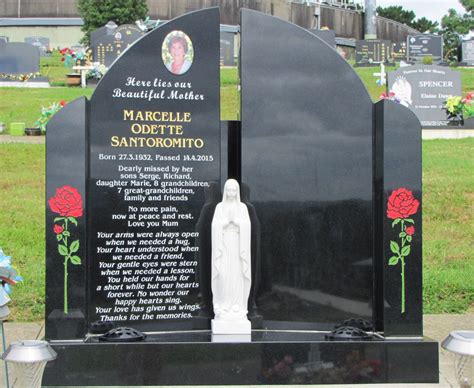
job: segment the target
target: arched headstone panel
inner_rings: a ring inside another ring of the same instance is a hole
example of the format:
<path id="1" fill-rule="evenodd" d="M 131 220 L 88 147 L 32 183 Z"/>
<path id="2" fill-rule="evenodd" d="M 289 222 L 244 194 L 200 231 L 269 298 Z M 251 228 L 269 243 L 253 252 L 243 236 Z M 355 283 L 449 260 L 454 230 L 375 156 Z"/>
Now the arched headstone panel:
<path id="1" fill-rule="evenodd" d="M 86 332 L 86 245 L 86 227 L 87 223 L 86 204 L 86 154 L 87 134 L 86 121 L 88 100 L 83 97 L 71 102 L 61 109 L 47 125 L 46 150 L 46 307 L 45 313 L 46 335 L 47 340 L 72 339 L 83 338 Z"/>
<path id="2" fill-rule="evenodd" d="M 373 105 L 365 88 L 355 72 L 332 48 L 308 31 L 273 17 L 249 10 L 242 10 L 241 34 L 242 124 L 242 181 L 250 187 L 250 200 L 255 206 L 261 225 L 262 282 L 260 289 L 259 311 L 267 322 L 267 327 L 289 327 L 281 321 L 292 321 L 291 327 L 328 327 L 349 317 L 372 318 L 372 233 L 372 115 Z"/>
<path id="3" fill-rule="evenodd" d="M 199 283 L 196 279 L 197 259 L 199 249 L 195 227 L 205 201 L 204 190 L 212 180 L 220 184 L 219 42 L 219 8 L 212 8 L 183 16 L 164 24 L 129 47 L 114 64 L 99 84 L 91 100 L 90 125 L 90 223 L 89 276 L 90 280 L 89 323 L 97 321 L 114 321 L 144 330 L 162 328 L 177 329 L 191 326 L 191 314 L 198 306 L 193 294 L 197 292 Z M 184 51 L 184 63 L 180 66 L 179 60 Z"/>

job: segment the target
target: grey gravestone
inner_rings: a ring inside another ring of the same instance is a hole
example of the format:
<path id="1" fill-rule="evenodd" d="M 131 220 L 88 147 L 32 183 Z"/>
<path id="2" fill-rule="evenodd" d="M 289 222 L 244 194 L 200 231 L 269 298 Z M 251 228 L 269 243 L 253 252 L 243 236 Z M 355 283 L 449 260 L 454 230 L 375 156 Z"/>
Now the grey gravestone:
<path id="1" fill-rule="evenodd" d="M 395 62 L 406 61 L 407 59 L 406 42 L 399 42 L 397 43 L 392 43 L 392 50 L 391 54 L 392 62 Z"/>
<path id="2" fill-rule="evenodd" d="M 464 41 L 462 43 L 462 62 L 470 66 L 474 66 L 474 39 L 470 39 L 472 40 Z"/>
<path id="3" fill-rule="evenodd" d="M 9 41 L 9 37 L 5 36 L 0 36 L 0 44 L 3 43 L 8 43 Z"/>
<path id="4" fill-rule="evenodd" d="M 40 53 L 40 56 L 46 56 L 48 53 L 50 49 L 50 42 L 49 38 L 43 37 L 38 37 L 34 36 L 36 37 L 28 37 L 24 39 L 25 43 L 31 44 L 32 45 L 38 48 Z"/>
<path id="5" fill-rule="evenodd" d="M 448 122 L 445 111 L 441 108 L 449 95 L 457 96 L 461 96 L 461 80 L 459 71 L 453 71 L 448 68 L 444 67 L 428 65 L 416 65 L 400 68 L 399 70 L 388 73 L 388 90 L 395 93 L 395 96 L 401 99 L 401 103 L 411 109 L 417 116 L 424 128 L 448 128 Z"/>
<path id="6" fill-rule="evenodd" d="M 336 38 L 335 31 L 333 30 L 325 30 L 313 29 L 309 29 L 309 31 L 321 39 L 329 45 L 334 48 L 336 47 Z"/>
<path id="7" fill-rule="evenodd" d="M 30 44 L 14 42 L 16 43 L 8 43 L 0 45 L 0 73 L 13 74 L 26 74 L 39 72 L 39 63 L 40 57 L 39 50 Z"/>
<path id="8" fill-rule="evenodd" d="M 386 40 L 358 40 L 356 43 L 356 66 L 376 66 L 377 64 L 389 62 L 391 58 L 391 45 L 390 41 Z"/>
<path id="9" fill-rule="evenodd" d="M 235 66 L 234 53 L 234 42 L 235 34 L 230 32 L 220 32 L 220 60 L 221 66 Z"/>
<path id="10" fill-rule="evenodd" d="M 106 27 L 102 27 L 91 39 L 92 57 L 94 62 L 98 62 L 108 67 L 120 56 L 122 52 L 126 49 L 144 34 L 142 30 L 136 26 L 126 24 L 128 25 L 122 25 L 112 30 Z"/>
<path id="11" fill-rule="evenodd" d="M 407 60 L 415 62 L 421 62 L 424 57 L 431 56 L 435 62 L 440 61 L 443 55 L 443 41 L 441 36 L 432 35 L 424 34 L 407 36 Z"/>

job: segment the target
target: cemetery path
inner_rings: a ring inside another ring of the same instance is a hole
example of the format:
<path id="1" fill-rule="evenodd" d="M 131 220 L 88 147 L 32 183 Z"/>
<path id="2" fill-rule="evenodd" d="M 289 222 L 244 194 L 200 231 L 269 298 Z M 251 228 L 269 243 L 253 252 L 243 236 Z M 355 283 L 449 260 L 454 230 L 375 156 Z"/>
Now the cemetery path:
<path id="1" fill-rule="evenodd" d="M 440 342 L 448 335 L 450 331 L 459 330 L 474 330 L 474 310 L 469 313 L 460 314 L 424 315 L 424 331 L 426 336 Z M 377 388 L 386 387 L 386 388 L 417 387 L 431 388 L 438 387 L 457 387 L 454 372 L 452 354 L 440 348 L 440 384 L 382 384 L 358 385 L 357 387 Z M 44 322 L 32 323 L 10 323 L 8 322 L 4 324 L 7 344 L 18 340 L 37 339 L 42 339 L 44 335 Z M 0 365 L 0 387 L 4 382 L 4 370 L 3 365 Z M 346 388 L 349 386 L 333 385 L 318 385 L 318 387 L 327 387 L 333 388 L 342 387 Z M 293 387 L 306 387 L 304 386 L 290 386 Z M 218 386 L 213 387 L 218 388 Z"/>
<path id="2" fill-rule="evenodd" d="M 0 144 L 3 143 L 17 143 L 36 144 L 44 144 L 45 142 L 45 136 L 17 136 L 5 135 L 1 135 L 0 138 Z"/>

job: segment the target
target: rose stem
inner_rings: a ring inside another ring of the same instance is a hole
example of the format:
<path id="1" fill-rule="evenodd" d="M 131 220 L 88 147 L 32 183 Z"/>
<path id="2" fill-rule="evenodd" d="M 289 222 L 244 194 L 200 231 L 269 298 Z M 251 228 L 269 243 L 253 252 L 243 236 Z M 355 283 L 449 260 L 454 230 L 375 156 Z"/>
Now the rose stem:
<path id="1" fill-rule="evenodd" d="M 405 263 L 404 256 L 402 256 L 400 251 L 401 269 L 401 314 L 405 313 Z M 401 229 L 403 233 L 404 231 L 404 221 L 402 218 L 401 225 Z M 406 238 L 402 237 L 402 244 L 401 248 L 403 249 L 403 248 L 405 244 L 405 239 Z"/>
<path id="2" fill-rule="evenodd" d="M 67 269 L 68 263 L 68 256 L 65 256 L 64 263 L 64 313 L 68 315 L 68 267 Z M 68 221 L 66 216 L 65 221 L 65 223 L 64 227 L 65 231 L 68 231 Z M 64 242 L 67 249 L 68 249 L 67 240 L 67 236 L 64 237 Z"/>

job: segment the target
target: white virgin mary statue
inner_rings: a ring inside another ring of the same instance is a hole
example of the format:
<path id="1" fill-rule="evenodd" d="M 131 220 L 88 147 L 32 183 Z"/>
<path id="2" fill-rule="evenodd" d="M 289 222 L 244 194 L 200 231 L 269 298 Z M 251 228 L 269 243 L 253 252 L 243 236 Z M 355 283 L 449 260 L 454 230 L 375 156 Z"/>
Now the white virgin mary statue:
<path id="1" fill-rule="evenodd" d="M 236 180 L 230 179 L 225 182 L 223 200 L 216 207 L 212 223 L 212 281 L 211 285 L 213 297 L 213 306 L 215 317 L 212 321 L 212 334 L 249 334 L 252 326 L 247 318 L 247 308 L 251 285 L 251 225 L 248 211 L 246 205 L 240 201 L 240 194 L 239 185 Z"/>

